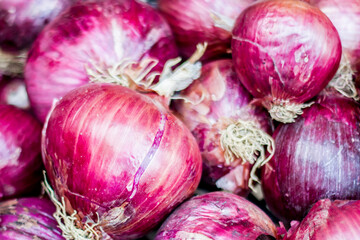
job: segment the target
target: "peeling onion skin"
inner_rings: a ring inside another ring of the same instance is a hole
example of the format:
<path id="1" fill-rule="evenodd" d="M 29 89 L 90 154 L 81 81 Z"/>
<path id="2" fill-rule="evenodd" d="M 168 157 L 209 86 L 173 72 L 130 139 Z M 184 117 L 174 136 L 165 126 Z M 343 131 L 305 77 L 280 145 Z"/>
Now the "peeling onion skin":
<path id="1" fill-rule="evenodd" d="M 272 213 L 285 223 L 289 223 L 292 220 L 301 220 L 313 204 L 321 199 L 328 198 L 332 200 L 339 199 L 355 200 L 360 199 L 360 125 L 360 111 L 359 106 L 354 100 L 343 97 L 330 90 L 323 92 L 312 106 L 305 110 L 303 115 L 295 123 L 278 126 L 273 136 L 276 144 L 276 151 L 274 156 L 262 169 L 262 185 L 266 202 Z"/>
<path id="2" fill-rule="evenodd" d="M 42 165 L 40 152 L 41 130 L 41 125 L 33 116 L 28 113 L 13 106 L 2 104 L 0 104 L 0 201 L 2 200 L 21 196 L 25 194 L 33 194 L 40 189 L 41 171 Z"/>
<path id="3" fill-rule="evenodd" d="M 95 222 L 97 218 L 95 212 L 99 214 L 102 229 L 114 239 L 135 239 L 141 237 L 158 224 L 170 211 L 187 198 L 191 196 L 197 187 L 201 176 L 201 155 L 195 140 L 184 124 L 173 115 L 162 105 L 151 98 L 124 87 L 110 84 L 89 84 L 71 91 L 65 95 L 55 106 L 43 130 L 42 148 L 43 158 L 50 181 L 58 196 L 63 197 L 68 204 L 67 211 L 71 212 L 71 208 L 77 210 L 80 218 L 91 217 Z M 123 215 L 119 213 L 124 202 L 126 206 Z"/>
<path id="4" fill-rule="evenodd" d="M 162 225 L 158 231 L 155 240 L 165 240 L 172 239 L 185 240 L 189 239 L 206 240 L 242 240 L 255 239 L 261 235 L 266 234 L 277 238 L 276 226 L 266 214 L 255 205 L 244 198 L 227 192 L 211 192 L 206 194 L 194 197 L 184 203 L 173 212 Z"/>
<path id="5" fill-rule="evenodd" d="M 29 47 L 46 24 L 56 17 L 59 13 L 71 5 L 74 0 L 2 0 L 0 3 L 0 46 L 3 50 L 16 51 Z"/>
<path id="6" fill-rule="evenodd" d="M 221 0 L 158 0 L 158 7 L 169 23 L 175 36 L 181 54 L 188 57 L 195 51 L 197 44 L 205 41 L 208 42 L 207 50 L 202 58 L 203 60 L 211 58 L 214 59 L 228 53 L 230 49 L 231 36 L 231 32 L 222 28 L 215 26 L 215 23 L 211 16 L 211 11 L 224 16 L 230 19 L 234 22 L 240 13 L 248 6 L 254 2 L 254 0 L 228 0 L 225 2 Z"/>
<path id="7" fill-rule="evenodd" d="M 6 201 L 0 203 L 0 239 L 5 240 L 32 240 L 36 239 L 49 240 L 63 240 L 60 229 L 58 229 L 56 221 L 52 215 L 55 211 L 55 207 L 50 200 L 41 198 L 31 197 L 33 198 L 27 198 L 13 199 Z"/>
<path id="8" fill-rule="evenodd" d="M 13 105 L 19 108 L 26 110 L 30 110 L 30 104 L 27 93 L 25 84 L 24 79 L 18 78 L 4 78 L 0 83 L 0 104 L 4 104 Z"/>
<path id="9" fill-rule="evenodd" d="M 271 135 L 272 133 L 272 126 L 270 118 L 265 110 L 261 107 L 250 105 L 252 98 L 246 89 L 241 84 L 233 68 L 232 60 L 216 60 L 203 65 L 201 77 L 195 81 L 186 89 L 182 91 L 182 95 L 196 102 L 203 94 L 204 100 L 200 103 L 195 104 L 181 100 L 174 100 L 174 106 L 180 117 L 191 130 L 197 141 L 202 154 L 203 164 L 203 180 L 208 184 L 215 185 L 218 180 L 222 178 L 222 183 L 227 182 L 226 186 L 227 190 L 239 195 L 246 196 L 249 192 L 248 182 L 250 176 L 251 164 L 245 163 L 240 159 L 227 166 L 225 162 L 224 152 L 220 145 L 220 132 L 229 126 L 224 119 L 229 119 L 251 121 L 259 128 Z M 217 184 L 221 189 L 221 184 Z"/>
<path id="10" fill-rule="evenodd" d="M 159 13 L 147 4 L 129 0 L 105 0 L 103 1 L 87 1 L 74 5 L 49 24 L 39 36 L 31 48 L 25 70 L 26 83 L 31 103 L 38 118 L 43 122 L 51 106 L 53 99 L 61 97 L 71 90 L 89 82 L 89 77 L 86 71 L 86 67 L 99 66 L 103 65 L 109 68 L 118 64 L 126 58 L 137 62 L 143 58 L 151 57 L 160 61 L 153 71 L 160 71 L 167 60 L 178 56 L 176 45 L 169 26 Z"/>
<path id="11" fill-rule="evenodd" d="M 342 53 L 339 35 L 330 20 L 317 8 L 303 1 L 289 0 L 270 0 L 255 3 L 242 12 L 237 20 L 233 31 L 232 48 L 234 66 L 240 80 L 248 91 L 263 104 L 266 108 L 270 109 L 273 103 L 278 104 L 282 101 L 289 101 L 289 103 L 301 104 L 317 95 L 329 82 L 337 71 Z"/>
<path id="12" fill-rule="evenodd" d="M 350 240 L 359 239 L 360 233 L 360 201 L 353 201 L 337 200 L 332 203 L 329 199 L 325 199 L 319 201 L 314 205 L 301 223 L 293 227 L 289 230 L 289 234 L 283 240 L 305 240 L 309 239 L 316 240 Z"/>

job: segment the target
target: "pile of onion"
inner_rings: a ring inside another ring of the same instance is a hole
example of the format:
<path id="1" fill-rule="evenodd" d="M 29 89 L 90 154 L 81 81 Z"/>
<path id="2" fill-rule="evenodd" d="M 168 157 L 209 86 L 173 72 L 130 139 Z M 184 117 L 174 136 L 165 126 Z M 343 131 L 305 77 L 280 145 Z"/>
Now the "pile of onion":
<path id="1" fill-rule="evenodd" d="M 317 202 L 311 209 L 305 218 L 300 224 L 296 223 L 292 226 L 284 240 L 306 240 L 310 239 L 323 240 L 352 240 L 360 238 L 360 201 L 354 201 L 336 200 L 332 203 L 328 198 Z"/>
<path id="2" fill-rule="evenodd" d="M 329 82 L 337 71 L 341 57 L 342 52 L 340 39 L 337 31 L 329 19 L 317 8 L 303 1 L 289 0 L 270 0 L 257 2 L 243 11 L 237 20 L 233 31 L 232 48 L 234 66 L 240 80 L 248 91 L 261 103 L 268 109 L 273 119 L 286 123 L 293 122 L 296 117 L 302 114 L 302 109 L 311 105 L 304 103 L 318 94 Z"/>
<path id="3" fill-rule="evenodd" d="M 163 224 L 156 235 L 155 240 L 185 239 L 224 240 L 273 239 L 277 239 L 277 232 L 275 224 L 271 220 L 264 212 L 255 205 L 244 198 L 231 193 L 221 192 L 212 192 L 206 194 L 194 197 L 183 204 L 173 212 Z"/>
<path id="4" fill-rule="evenodd" d="M 57 226 L 57 222 L 52 215 L 55 211 L 55 207 L 50 200 L 39 198 L 21 198 L 19 199 L 14 199 L 2 202 L 0 202 L 0 239 L 5 240 L 13 240 L 17 239 L 26 240 L 36 239 L 49 240 L 63 240 L 63 238 L 60 230 Z"/>
<path id="5" fill-rule="evenodd" d="M 84 1 L 72 6 L 45 27 L 31 48 L 25 70 L 25 78 L 30 101 L 38 118 L 44 121 L 54 99 L 61 97 L 71 90 L 90 82 L 110 82 L 132 87 L 139 84 L 146 89 L 154 80 L 155 76 L 150 74 L 162 70 L 166 61 L 177 56 L 177 49 L 169 26 L 159 13 L 147 4 L 132 0 L 104 0 L 102 1 Z M 176 59 L 167 64 L 172 66 L 179 63 L 181 59 Z M 140 83 L 146 75 L 148 81 Z"/>
<path id="6" fill-rule="evenodd" d="M 275 141 L 276 149 L 275 155 L 263 168 L 261 179 L 266 202 L 272 213 L 286 223 L 292 220 L 301 220 L 312 205 L 321 199 L 328 198 L 332 200 L 339 199 L 355 200 L 360 199 L 360 179 L 359 175 L 360 169 L 360 111 L 359 104 L 352 99 L 344 97 L 332 90 L 322 92 L 313 105 L 304 111 L 303 115 L 294 123 L 281 125 L 277 127 L 273 136 Z"/>
<path id="7" fill-rule="evenodd" d="M 0 200 L 16 197 L 26 194 L 34 194 L 40 189 L 41 171 L 42 166 L 40 153 L 41 131 L 41 126 L 35 118 L 28 113 L 13 106 L 2 104 L 0 104 Z"/>
<path id="8" fill-rule="evenodd" d="M 42 153 L 48 177 L 55 193 L 46 182 L 46 188 L 57 208 L 56 216 L 60 218 L 59 224 L 65 237 L 95 237 L 122 239 L 135 239 L 144 235 L 162 221 L 165 216 L 179 204 L 192 195 L 199 183 L 202 169 L 201 155 L 196 142 L 191 133 L 181 121 L 171 114 L 167 107 L 163 105 L 150 95 L 140 94 L 133 90 L 113 84 L 98 84 L 94 83 L 72 90 L 54 105 L 43 128 Z"/>
<path id="9" fill-rule="evenodd" d="M 22 109 L 29 110 L 30 108 L 30 103 L 28 97 L 24 80 L 20 78 L 12 78 L 4 77 L 2 81 L 0 81 L 0 103 L 3 104 L 13 105 L 17 107 Z"/>
<path id="10" fill-rule="evenodd" d="M 272 138 L 268 135 L 272 133 L 272 126 L 271 121 L 266 111 L 261 107 L 251 105 L 251 96 L 241 84 L 233 68 L 232 60 L 218 60 L 204 64 L 200 78 L 193 82 L 188 88 L 181 92 L 179 99 L 174 101 L 174 106 L 180 117 L 190 129 L 195 137 L 199 145 L 203 160 L 203 180 L 208 183 L 215 185 L 219 188 L 241 195 L 246 195 L 249 191 L 249 180 L 257 180 L 255 173 L 256 169 L 270 159 L 271 155 L 275 149 Z M 252 171 L 252 164 L 255 164 Z"/>
<path id="11" fill-rule="evenodd" d="M 209 45 L 208 50 L 202 58 L 205 59 L 218 57 L 230 53 L 231 32 L 234 26 L 235 21 L 239 14 L 255 0 L 228 0 L 225 2 L 222 0 L 158 0 L 158 6 L 160 10 L 169 23 L 175 35 L 181 54 L 188 57 L 194 52 L 198 43 L 207 42 Z"/>

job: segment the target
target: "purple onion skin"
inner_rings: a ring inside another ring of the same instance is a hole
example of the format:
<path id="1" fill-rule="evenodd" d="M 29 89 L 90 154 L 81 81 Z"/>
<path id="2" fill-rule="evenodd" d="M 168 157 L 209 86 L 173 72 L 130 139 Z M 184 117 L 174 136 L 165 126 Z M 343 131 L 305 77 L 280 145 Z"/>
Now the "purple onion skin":
<path id="1" fill-rule="evenodd" d="M 314 205 L 301 223 L 293 227 L 289 231 L 288 236 L 285 236 L 284 240 L 303 240 L 307 239 L 318 240 L 352 240 L 360 238 L 360 201 L 351 201 L 337 200 L 332 203 L 329 199 L 325 199 L 319 201 Z"/>
<path id="2" fill-rule="evenodd" d="M 28 113 L 13 106 L 0 104 L 0 200 L 21 196 L 24 194 L 29 194 L 34 192 L 40 188 L 41 172 L 42 165 L 40 153 L 41 133 L 41 126 L 35 118 Z"/>
<path id="3" fill-rule="evenodd" d="M 278 104 L 282 101 L 288 101 L 292 103 L 303 103 L 318 94 L 328 83 L 337 71 L 342 53 L 339 35 L 330 20 L 317 8 L 303 1 L 287 0 L 271 0 L 258 2 L 244 10 L 237 20 L 233 32 L 232 49 L 234 66 L 239 78 L 248 91 L 263 104 L 266 108 L 270 108 L 273 103 Z"/>
<path id="4" fill-rule="evenodd" d="M 255 239 L 263 234 L 265 234 L 277 237 L 276 227 L 269 217 L 260 209 L 255 205 L 244 198 L 227 192 L 212 192 L 206 194 L 194 197 L 181 205 L 172 213 L 162 225 L 157 234 L 154 240 L 180 239 L 178 240 L 193 239 L 216 240 L 242 240 Z"/>
<path id="5" fill-rule="evenodd" d="M 169 23 L 174 33 L 181 54 L 189 58 L 195 50 L 197 43 L 208 42 L 207 50 L 202 59 L 216 58 L 229 52 L 231 39 L 231 32 L 216 26 L 214 21 L 211 16 L 212 12 L 222 15 L 235 21 L 239 14 L 255 0 L 229 0 L 225 2 L 221 0 L 159 0 L 157 5 Z"/>
<path id="6" fill-rule="evenodd" d="M 180 100 L 175 100 L 174 105 L 181 118 L 192 132 L 198 143 L 203 159 L 203 180 L 209 184 L 215 185 L 216 181 L 223 177 L 227 180 L 228 184 L 233 185 L 226 191 L 231 191 L 236 194 L 247 195 L 249 191 L 248 182 L 250 175 L 251 165 L 247 163 L 243 164 L 241 159 L 228 166 L 225 162 L 224 152 L 221 147 L 220 142 L 220 131 L 226 129 L 229 123 L 226 119 L 242 120 L 251 121 L 262 130 L 271 134 L 272 130 L 271 120 L 266 112 L 260 107 L 250 105 L 252 98 L 248 91 L 243 87 L 235 73 L 231 60 L 216 60 L 203 65 L 201 77 L 192 83 L 182 94 L 195 102 L 204 95 L 204 100 L 194 105 L 194 104 Z"/>
<path id="7" fill-rule="evenodd" d="M 10 78 L 4 77 L 4 80 L 0 81 L 0 104 L 4 104 L 13 105 L 19 108 L 26 110 L 30 110 L 30 103 L 28 97 L 24 80 L 20 78 Z"/>
<path id="8" fill-rule="evenodd" d="M 111 67 L 118 64 L 125 59 L 136 61 L 149 57 L 159 60 L 158 65 L 152 70 L 157 71 L 161 70 L 166 61 L 177 56 L 177 48 L 169 26 L 156 10 L 146 4 L 131 0 L 106 0 L 102 1 L 87 1 L 75 5 L 66 11 L 49 24 L 39 36 L 31 48 L 25 70 L 26 83 L 31 103 L 38 118 L 43 122 L 51 106 L 53 99 L 61 97 L 71 90 L 89 82 L 89 77 L 85 68 L 93 69 L 93 65 Z"/>
<path id="9" fill-rule="evenodd" d="M 6 201 L 0 203 L 0 239 L 5 240 L 31 240 L 35 239 L 52 240 L 64 239 L 61 234 L 61 230 L 57 227 L 57 223 L 52 215 L 55 211 L 55 207 L 50 200 L 41 198 L 31 197 L 33 198 L 27 198 L 13 199 Z"/>
<path id="10" fill-rule="evenodd" d="M 321 199 L 328 198 L 332 200 L 339 199 L 355 200 L 360 199 L 360 126 L 360 112 L 359 105 L 351 99 L 347 99 L 329 91 L 324 91 L 312 106 L 306 110 L 302 116 L 295 123 L 278 126 L 274 134 L 276 149 L 274 157 L 263 167 L 262 176 L 262 184 L 266 202 L 273 214 L 286 223 L 292 220 L 301 220 L 312 205 Z"/>
<path id="11" fill-rule="evenodd" d="M 14 51 L 20 50 L 29 47 L 46 24 L 47 24 L 66 8 L 69 7 L 73 0 L 2 0 L 0 3 L 0 46 L 3 50 Z"/>
<path id="12" fill-rule="evenodd" d="M 81 218 L 87 216 L 97 220 L 95 212 L 99 214 L 101 225 L 106 233 L 115 239 L 133 239 L 141 237 L 158 224 L 170 211 L 187 198 L 191 196 L 197 187 L 201 176 L 201 155 L 195 140 L 184 124 L 159 103 L 151 98 L 127 88 L 111 84 L 89 84 L 72 91 L 65 95 L 56 105 L 44 127 L 42 144 L 43 158 L 48 176 L 58 196 L 64 197 L 71 207 L 68 211 L 72 208 L 78 211 Z M 123 207 L 125 213 L 120 215 Z"/>

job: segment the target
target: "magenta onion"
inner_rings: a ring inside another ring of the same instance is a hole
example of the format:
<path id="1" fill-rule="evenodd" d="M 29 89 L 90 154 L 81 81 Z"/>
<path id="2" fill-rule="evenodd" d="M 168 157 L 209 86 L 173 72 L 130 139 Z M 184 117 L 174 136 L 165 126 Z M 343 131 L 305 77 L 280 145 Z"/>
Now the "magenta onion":
<path id="1" fill-rule="evenodd" d="M 208 49 L 203 58 L 213 58 L 230 52 L 231 32 L 236 19 L 241 12 L 255 0 L 228 0 L 225 2 L 221 0 L 158 0 L 158 7 L 168 21 L 175 35 L 181 54 L 185 56 L 189 56 L 195 51 L 197 43 L 208 42 L 209 46 Z"/>
<path id="2" fill-rule="evenodd" d="M 30 109 L 30 105 L 28 97 L 24 80 L 19 78 L 4 78 L 4 80 L 0 81 L 0 103 L 3 104 L 13 105 L 17 107 L 23 109 L 28 110 Z"/>
<path id="3" fill-rule="evenodd" d="M 36 190 L 40 189 L 41 169 L 42 166 L 40 153 L 41 126 L 37 121 L 37 120 L 28 113 L 13 106 L 0 104 L 0 200 L 20 196 L 24 194 L 34 194 Z"/>
<path id="4" fill-rule="evenodd" d="M 3 202 L 0 202 L 0 239 L 5 240 L 31 240 L 35 239 L 50 240 L 57 240 L 64 239 L 61 234 L 61 230 L 57 227 L 57 223 L 52 215 L 55 211 L 55 207 L 49 199 L 35 198 L 22 198 L 18 199 L 14 199 Z"/>
<path id="5" fill-rule="evenodd" d="M 251 97 L 247 91 L 241 84 L 235 73 L 231 60 L 217 60 L 204 65 L 202 69 L 202 74 L 200 78 L 195 81 L 185 90 L 179 95 L 184 99 L 176 100 L 174 105 L 181 118 L 193 133 L 199 145 L 203 160 L 203 169 L 204 173 L 203 178 L 205 182 L 216 185 L 218 187 L 237 194 L 246 195 L 249 189 L 248 186 L 250 175 L 251 166 L 260 154 L 264 161 L 266 153 L 263 144 L 271 151 L 273 147 L 271 144 L 272 138 L 265 133 L 272 134 L 272 128 L 270 119 L 266 112 L 260 107 L 250 105 Z M 229 134 L 237 130 L 237 135 Z M 263 143 L 256 142 L 262 140 Z"/>
<path id="6" fill-rule="evenodd" d="M 293 122 L 297 115 L 301 115 L 303 108 L 310 105 L 304 103 L 319 93 L 329 82 L 336 72 L 341 58 L 341 45 L 338 33 L 329 19 L 318 8 L 314 7 L 303 1 L 289 0 L 270 0 L 256 3 L 244 10 L 237 20 L 233 31 L 232 50 L 235 69 L 240 79 L 249 92 L 268 109 L 273 119 L 286 123 Z"/>
<path id="7" fill-rule="evenodd" d="M 200 180 L 201 174 L 201 155 L 195 140 L 184 124 L 168 111 L 168 109 L 152 98 L 121 86 L 110 84 L 89 84 L 71 91 L 67 94 L 56 104 L 44 126 L 42 144 L 43 159 L 50 181 L 56 192 L 58 200 L 63 198 L 66 204 L 63 210 L 74 217 L 62 218 L 68 222 L 76 216 L 76 224 L 85 227 L 85 222 L 91 220 L 97 224 L 95 228 L 97 233 L 117 239 L 134 239 L 143 235 L 154 227 L 175 207 L 194 192 Z M 70 224 L 65 223 L 64 233 L 72 237 L 76 236 L 78 231 Z"/>
<path id="8" fill-rule="evenodd" d="M 311 3 L 316 6 L 329 17 L 339 33 L 343 49 L 343 57 L 339 68 L 334 80 L 330 83 L 332 85 L 345 95 L 351 97 L 356 97 L 357 93 L 353 83 L 353 76 L 356 75 L 360 79 L 360 6 L 360 0 L 311 0 Z"/>
<path id="9" fill-rule="evenodd" d="M 176 239 L 183 240 L 187 239 L 218 240 L 242 240 L 255 239 L 262 235 L 269 235 L 273 237 L 277 237 L 276 226 L 266 214 L 255 205 L 244 198 L 238 196 L 231 193 L 223 192 L 212 192 L 206 194 L 194 197 L 181 205 L 174 211 L 162 225 L 157 234 L 154 240 L 161 240 Z"/>
<path id="10" fill-rule="evenodd" d="M 274 134 L 276 149 L 274 157 L 264 166 L 261 179 L 266 202 L 272 213 L 285 222 L 302 219 L 313 203 L 323 198 L 356 200 L 360 198 L 360 123 L 360 112 L 359 105 L 351 99 L 339 96 L 331 91 L 323 91 L 314 104 L 309 108 L 305 110 L 303 115 L 295 123 L 278 126 Z"/>
<path id="11" fill-rule="evenodd" d="M 309 239 L 318 240 L 352 240 L 360 238 L 360 201 L 350 201 L 338 200 L 331 202 L 328 198 L 317 202 L 311 209 L 304 220 L 301 223 L 294 226 L 289 230 L 289 234 L 283 240 L 305 240 Z"/>
<path id="12" fill-rule="evenodd" d="M 137 79 L 150 71 L 154 72 L 162 69 L 166 60 L 177 56 L 177 49 L 169 26 L 156 10 L 146 4 L 131 0 L 104 0 L 102 1 L 87 1 L 74 5 L 45 27 L 31 48 L 25 70 L 26 83 L 30 101 L 38 118 L 44 121 L 54 98 L 59 98 L 69 91 L 90 81 L 107 80 L 122 81 L 125 75 L 133 80 Z"/>

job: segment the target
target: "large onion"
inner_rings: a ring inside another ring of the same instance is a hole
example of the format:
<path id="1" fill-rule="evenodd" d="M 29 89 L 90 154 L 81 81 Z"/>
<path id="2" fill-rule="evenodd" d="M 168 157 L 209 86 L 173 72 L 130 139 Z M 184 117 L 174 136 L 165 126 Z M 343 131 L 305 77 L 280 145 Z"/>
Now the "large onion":
<path id="1" fill-rule="evenodd" d="M 271 122 L 266 112 L 260 107 L 250 105 L 251 97 L 247 91 L 241 84 L 233 68 L 232 60 L 217 60 L 203 65 L 201 77 L 195 81 L 185 90 L 181 92 L 181 100 L 176 100 L 174 105 L 181 118 L 186 124 L 192 132 L 197 140 L 203 158 L 204 174 L 203 179 L 208 183 L 213 184 L 222 189 L 241 195 L 246 195 L 249 189 L 248 187 L 250 175 L 255 179 L 255 170 L 250 174 L 252 164 L 258 160 L 257 167 L 265 161 L 267 152 L 263 147 L 267 147 L 270 152 L 274 150 L 271 137 L 267 133 L 272 134 Z"/>
<path id="2" fill-rule="evenodd" d="M 360 201 L 344 201 L 338 200 L 331 202 L 328 198 L 317 202 L 311 209 L 304 220 L 299 224 L 294 225 L 289 231 L 288 235 L 283 240 L 306 240 L 310 239 L 317 240 L 349 240 L 360 239 Z"/>
<path id="3" fill-rule="evenodd" d="M 266 202 L 272 212 L 283 221 L 288 222 L 295 219 L 299 220 L 303 218 L 311 205 L 323 198 L 336 199 L 360 199 L 360 112 L 359 105 L 351 99 L 339 96 L 331 91 L 324 91 L 310 108 L 305 110 L 303 115 L 294 123 L 279 126 L 275 131 L 274 136 L 276 151 L 274 157 L 263 167 L 262 182 Z"/>
<path id="4" fill-rule="evenodd" d="M 194 52 L 198 43 L 206 42 L 210 43 L 208 49 L 203 58 L 210 58 L 229 53 L 231 38 L 231 32 L 236 19 L 241 12 L 255 0 L 229 0 L 225 1 L 221 0 L 159 0 L 158 3 L 159 8 L 168 21 L 175 35 L 181 54 L 188 57 Z"/>
<path id="5" fill-rule="evenodd" d="M 171 210 L 195 191 L 201 176 L 201 156 L 196 141 L 187 128 L 161 104 L 152 98 L 121 86 L 110 84 L 89 84 L 67 93 L 54 107 L 44 127 L 42 143 L 43 157 L 50 181 L 56 192 L 58 203 L 50 190 L 50 194 L 58 207 L 57 216 L 63 216 L 64 223 L 60 225 L 65 234 L 72 237 L 96 233 L 90 230 L 86 233 L 75 228 L 71 219 L 75 218 L 77 226 L 86 227 L 85 221 L 93 221 L 97 233 L 105 237 L 110 236 L 116 239 L 134 239 L 143 235 L 158 224 Z M 65 211 L 73 216 L 64 216 Z"/>
<path id="6" fill-rule="evenodd" d="M 25 70 L 25 77 L 30 100 L 38 119 L 44 121 L 54 98 L 59 98 L 69 91 L 91 81 L 117 81 L 129 86 L 132 82 L 126 82 L 125 76 L 135 80 L 151 71 L 162 70 L 164 63 L 169 59 L 177 56 L 177 51 L 171 31 L 164 19 L 149 5 L 132 0 L 105 0 L 103 1 L 84 1 L 71 7 L 48 25 L 44 29 L 31 48 Z"/>
<path id="7" fill-rule="evenodd" d="M 277 237 L 277 233 L 275 225 L 268 216 L 255 205 L 243 198 L 233 194 L 224 192 L 212 192 L 203 195 L 197 196 L 184 203 L 172 213 L 162 225 L 157 234 L 154 240 L 168 240 L 172 239 L 183 240 L 193 239 L 210 240 L 229 240 L 268 239 L 266 238 L 260 238 L 267 234 L 271 237 Z"/>
<path id="8" fill-rule="evenodd" d="M 40 154 L 40 146 L 41 126 L 35 118 L 28 113 L 13 106 L 0 104 L 0 200 L 20 196 L 23 194 L 33 194 L 40 189 L 41 169 L 42 166 Z"/>
<path id="9" fill-rule="evenodd" d="M 310 105 L 304 103 L 319 93 L 329 82 L 337 71 L 341 56 L 341 45 L 338 33 L 329 19 L 318 8 L 314 7 L 303 1 L 291 0 L 270 0 L 256 3 L 244 10 L 237 20 L 233 31 L 232 50 L 235 69 L 241 81 L 251 94 L 268 109 L 273 119 L 286 123 L 293 122 L 297 115 L 301 115 L 303 108 Z"/>
<path id="10" fill-rule="evenodd" d="M 36 239 L 49 240 L 60 240 L 64 239 L 61 234 L 61 230 L 57 227 L 57 223 L 52 215 L 55 211 L 55 207 L 49 199 L 33 198 L 22 198 L 18 199 L 14 199 L 6 201 L 0 203 L 0 239 L 5 240 L 32 240 Z"/>

